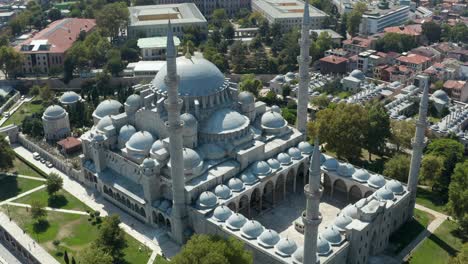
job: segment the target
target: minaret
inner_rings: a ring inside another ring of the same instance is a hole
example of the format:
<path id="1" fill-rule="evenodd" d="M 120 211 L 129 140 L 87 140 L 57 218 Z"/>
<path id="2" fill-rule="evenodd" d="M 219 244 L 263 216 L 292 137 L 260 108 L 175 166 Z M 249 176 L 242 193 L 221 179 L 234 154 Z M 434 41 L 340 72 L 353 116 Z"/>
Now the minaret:
<path id="1" fill-rule="evenodd" d="M 300 48 L 300 56 L 298 57 L 299 71 L 299 87 L 297 95 L 298 102 L 297 107 L 297 129 L 305 135 L 307 134 L 307 109 L 309 101 L 309 95 L 308 91 L 310 80 L 309 71 L 309 67 L 311 60 L 309 53 L 311 42 L 309 34 L 310 26 L 309 4 L 308 1 L 305 1 L 303 18 L 302 22 L 301 39 L 299 40 Z"/>
<path id="2" fill-rule="evenodd" d="M 169 134 L 170 143 L 169 147 L 171 162 L 171 168 L 172 188 L 173 200 L 171 229 L 172 236 L 177 242 L 181 244 L 185 242 L 183 233 L 185 226 L 184 220 L 186 216 L 185 191 L 185 187 L 183 155 L 183 144 L 182 133 L 183 125 L 180 119 L 180 111 L 183 103 L 178 94 L 178 84 L 179 78 L 177 74 L 176 62 L 177 52 L 174 44 L 172 28 L 170 20 L 168 25 L 167 40 L 166 58 L 167 68 L 167 73 L 165 81 L 168 88 L 167 97 L 165 104 L 168 114 L 168 120 L 166 124 Z"/>
<path id="3" fill-rule="evenodd" d="M 410 168 L 407 187 L 410 194 L 410 199 L 408 219 L 411 219 L 415 207 L 418 179 L 422 158 L 423 150 L 425 146 L 425 132 L 427 124 L 428 98 L 428 93 L 429 87 L 428 76 L 419 76 L 415 77 L 424 82 L 423 94 L 420 102 L 419 113 L 419 118 L 416 124 L 416 129 L 415 136 L 412 141 L 412 152 Z"/>
<path id="4" fill-rule="evenodd" d="M 309 170 L 309 183 L 303 188 L 306 196 L 306 210 L 305 217 L 303 217 L 303 222 L 305 226 L 304 237 L 304 264 L 315 264 L 317 260 L 317 249 L 318 227 L 322 220 L 319 210 L 320 199 L 322 194 L 322 189 L 320 184 L 321 178 L 320 160 L 321 156 L 318 139 L 314 144 L 314 150 L 311 158 Z"/>

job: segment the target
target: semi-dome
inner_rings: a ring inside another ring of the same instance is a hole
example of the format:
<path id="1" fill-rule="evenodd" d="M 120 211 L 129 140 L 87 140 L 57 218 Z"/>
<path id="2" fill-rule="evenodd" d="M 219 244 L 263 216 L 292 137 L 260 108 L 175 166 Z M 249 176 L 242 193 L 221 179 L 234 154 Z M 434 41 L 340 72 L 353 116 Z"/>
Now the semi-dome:
<path id="1" fill-rule="evenodd" d="M 251 104 L 255 102 L 255 99 L 252 93 L 245 91 L 239 93 L 238 98 L 239 103 L 244 104 Z"/>
<path id="2" fill-rule="evenodd" d="M 446 92 L 442 90 L 438 90 L 434 92 L 431 97 L 434 99 L 437 99 L 444 103 L 448 103 L 450 100 L 450 99 Z"/>
<path id="3" fill-rule="evenodd" d="M 261 124 L 263 128 L 276 129 L 281 128 L 287 125 L 287 123 L 285 119 L 281 116 L 281 114 L 270 110 L 270 111 L 264 113 L 261 118 Z"/>
<path id="4" fill-rule="evenodd" d="M 100 120 L 96 126 L 96 130 L 97 129 L 100 131 L 104 131 L 105 128 L 109 126 L 113 125 L 112 120 L 110 116 L 105 116 Z"/>
<path id="5" fill-rule="evenodd" d="M 60 103 L 65 104 L 63 105 L 73 104 L 79 101 L 81 97 L 76 93 L 72 91 L 68 91 L 68 92 L 63 93 L 61 97 L 60 98 Z"/>
<path id="6" fill-rule="evenodd" d="M 254 220 L 251 220 L 246 223 L 245 223 L 241 229 L 241 232 L 242 236 L 248 239 L 255 239 L 261 235 L 264 230 L 264 228 L 259 222 Z"/>
<path id="7" fill-rule="evenodd" d="M 232 210 L 227 207 L 227 206 L 222 205 L 217 207 L 216 207 L 213 214 L 213 218 L 220 222 L 224 222 L 233 214 Z"/>
<path id="8" fill-rule="evenodd" d="M 332 245 L 338 245 L 342 242 L 342 238 L 338 230 L 332 226 L 333 227 L 328 227 L 322 232 L 321 236 Z"/>
<path id="9" fill-rule="evenodd" d="M 351 217 L 350 217 L 345 214 L 340 214 L 339 216 L 335 218 L 334 225 L 338 230 L 343 231 L 344 231 L 345 227 L 351 223 L 353 221 Z"/>
<path id="10" fill-rule="evenodd" d="M 291 157 L 288 154 L 284 153 L 279 153 L 277 156 L 277 160 L 279 161 L 281 165 L 288 165 L 292 163 Z"/>
<path id="11" fill-rule="evenodd" d="M 387 189 L 391 191 L 395 194 L 400 194 L 404 193 L 404 189 L 402 184 L 398 181 L 394 180 L 391 180 L 387 182 L 385 186 L 386 188 Z"/>
<path id="12" fill-rule="evenodd" d="M 180 115 L 180 119 L 184 122 L 184 127 L 187 128 L 197 128 L 197 124 L 198 124 L 197 120 L 192 114 L 188 113 L 183 113 L 185 114 Z"/>
<path id="13" fill-rule="evenodd" d="M 184 170 L 191 170 L 200 166 L 203 161 L 197 152 L 189 148 L 183 148 Z"/>
<path id="14" fill-rule="evenodd" d="M 361 70 L 356 69 L 354 70 L 350 73 L 350 76 L 358 79 L 363 80 L 365 79 L 365 75 L 364 74 Z"/>
<path id="15" fill-rule="evenodd" d="M 54 105 L 50 106 L 44 111 L 43 116 L 44 118 L 49 120 L 58 119 L 63 117 L 67 114 L 66 113 L 65 109 L 58 105 Z"/>
<path id="16" fill-rule="evenodd" d="M 286 257 L 290 256 L 295 252 L 297 248 L 297 243 L 296 245 L 295 241 L 291 240 L 288 238 L 282 238 L 275 246 L 276 253 L 281 256 Z"/>
<path id="17" fill-rule="evenodd" d="M 305 154 L 309 155 L 313 153 L 314 148 L 310 143 L 306 141 L 303 141 L 298 144 L 298 146 L 299 150 L 304 154 Z"/>
<path id="18" fill-rule="evenodd" d="M 270 174 L 272 170 L 268 163 L 264 161 L 257 161 L 252 164 L 251 169 L 253 173 L 254 174 L 258 176 L 265 176 Z"/>
<path id="19" fill-rule="evenodd" d="M 352 178 L 359 182 L 363 183 L 368 181 L 367 180 L 369 179 L 370 175 L 366 170 L 362 169 L 358 169 L 353 173 Z"/>
<path id="20" fill-rule="evenodd" d="M 250 123 L 249 119 L 245 116 L 234 110 L 227 108 L 223 108 L 213 113 L 204 123 L 202 127 L 201 132 L 207 134 L 226 134 L 241 130 L 247 127 Z"/>
<path id="21" fill-rule="evenodd" d="M 227 199 L 232 196 L 232 192 L 230 188 L 227 186 L 223 184 L 219 184 L 221 185 L 216 186 L 214 192 L 216 196 L 222 199 Z"/>
<path id="22" fill-rule="evenodd" d="M 154 153 L 164 148 L 164 144 L 162 140 L 157 140 L 152 144 L 151 148 L 151 152 Z"/>
<path id="23" fill-rule="evenodd" d="M 119 137 L 123 142 L 127 142 L 131 137 L 132 136 L 136 133 L 136 129 L 131 125 L 125 125 L 121 127 L 119 133 Z M 98 123 L 99 124 L 102 120 Z"/>
<path id="24" fill-rule="evenodd" d="M 258 181 L 258 179 L 253 173 L 249 171 L 246 171 L 241 174 L 240 178 L 245 185 L 252 185 Z"/>
<path id="25" fill-rule="evenodd" d="M 235 192 L 239 192 L 243 190 L 245 187 L 244 188 L 244 183 L 238 178 L 232 178 L 228 181 L 227 185 L 231 190 Z"/>
<path id="26" fill-rule="evenodd" d="M 355 171 L 354 166 L 348 163 L 340 163 L 338 167 L 337 172 L 340 176 L 347 177 L 351 177 Z"/>
<path id="27" fill-rule="evenodd" d="M 145 131 L 139 131 L 131 136 L 131 137 L 127 142 L 125 146 L 126 146 L 126 148 L 131 150 L 145 152 L 145 153 L 149 152 L 150 149 L 154 140 L 153 136 L 149 132 Z"/>
<path id="28" fill-rule="evenodd" d="M 330 243 L 320 235 L 319 235 L 317 239 L 317 253 L 320 255 L 327 255 L 332 251 Z"/>
<path id="29" fill-rule="evenodd" d="M 267 160 L 267 162 L 271 169 L 276 170 L 280 169 L 281 167 L 280 163 L 277 159 L 271 158 Z"/>
<path id="30" fill-rule="evenodd" d="M 294 160 L 298 160 L 302 158 L 302 156 L 301 152 L 298 148 L 294 147 L 292 147 L 288 149 L 288 155 Z"/>
<path id="31" fill-rule="evenodd" d="M 369 186 L 376 188 L 379 188 L 384 186 L 386 182 L 384 177 L 382 175 L 376 174 L 372 174 L 368 181 Z"/>
<path id="32" fill-rule="evenodd" d="M 375 192 L 375 197 L 382 201 L 385 200 L 392 200 L 394 199 L 394 195 L 393 192 L 384 187 L 383 187 L 379 189 Z"/>
<path id="33" fill-rule="evenodd" d="M 242 214 L 236 213 L 234 214 L 233 214 L 227 219 L 226 223 L 227 227 L 231 229 L 232 230 L 238 230 L 242 228 L 243 226 L 247 221 L 247 220 Z"/>
<path id="34" fill-rule="evenodd" d="M 330 171 L 334 171 L 338 169 L 338 161 L 334 158 L 329 158 L 327 159 L 326 159 L 322 166 L 327 170 Z"/>
<path id="35" fill-rule="evenodd" d="M 136 94 L 133 94 L 129 96 L 126 101 L 125 104 L 131 107 L 138 108 L 141 106 L 141 99 L 140 95 Z"/>
<path id="36" fill-rule="evenodd" d="M 206 96 L 215 94 L 223 90 L 225 81 L 224 75 L 221 72 L 214 64 L 203 58 L 193 56 L 189 58 L 183 57 L 179 57 L 176 59 L 177 73 L 179 77 L 178 90 L 180 95 L 194 97 Z M 152 85 L 156 88 L 162 91 L 167 91 L 168 88 L 165 82 L 165 79 L 167 75 L 167 67 L 163 66 L 152 81 Z"/>
<path id="37" fill-rule="evenodd" d="M 202 209 L 207 209 L 215 207 L 218 201 L 217 197 L 213 193 L 209 191 L 205 191 L 200 195 L 198 200 L 197 203 L 198 207 Z"/>
<path id="38" fill-rule="evenodd" d="M 112 99 L 108 99 L 103 101 L 98 105 L 93 114 L 98 117 L 102 118 L 108 115 L 116 115 L 120 113 L 120 109 L 122 108 L 122 104 L 121 103 L 117 101 Z"/>
<path id="39" fill-rule="evenodd" d="M 264 230 L 257 239 L 258 243 L 262 246 L 266 248 L 271 248 L 273 247 L 279 242 L 280 238 L 280 237 L 277 232 L 271 229 L 266 229 L 268 230 Z"/>

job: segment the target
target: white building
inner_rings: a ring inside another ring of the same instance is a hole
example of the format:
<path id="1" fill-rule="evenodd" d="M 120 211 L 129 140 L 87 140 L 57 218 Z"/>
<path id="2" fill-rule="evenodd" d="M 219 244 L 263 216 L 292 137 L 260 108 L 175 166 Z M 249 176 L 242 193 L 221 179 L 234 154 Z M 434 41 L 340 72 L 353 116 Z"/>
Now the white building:
<path id="1" fill-rule="evenodd" d="M 48 140 L 52 141 L 56 141 L 69 136 L 70 134 L 70 125 L 68 113 L 60 106 L 56 105 L 52 105 L 47 108 L 44 112 L 42 118 L 44 133 L 44 137 Z"/>
<path id="2" fill-rule="evenodd" d="M 297 0 L 252 0 L 252 10 L 260 13 L 268 20 L 270 24 L 278 23 L 282 26 L 282 30 L 285 31 L 295 27 L 300 28 L 302 21 L 302 16 L 304 8 L 304 2 Z M 323 23 L 327 15 L 322 11 L 310 5 L 309 7 L 310 13 L 310 29 L 318 29 L 323 28 Z"/>
<path id="3" fill-rule="evenodd" d="M 410 8 L 409 6 L 403 6 L 391 4 L 390 2 L 382 2 L 378 3 L 374 3 L 368 4 L 368 8 L 366 12 L 362 15 L 362 18 L 359 30 L 361 34 L 367 35 L 371 35 L 383 31 L 386 27 L 403 25 L 409 20 Z"/>
<path id="4" fill-rule="evenodd" d="M 165 59 L 166 54 L 166 50 L 167 36 L 160 36 L 162 37 L 139 38 L 137 44 L 140 49 L 142 58 L 144 60 L 158 60 Z M 174 41 L 176 48 L 180 45 L 180 40 L 178 37 L 174 37 Z"/>
<path id="5" fill-rule="evenodd" d="M 169 19 L 171 22 L 174 35 L 181 37 L 183 34 L 184 28 L 191 26 L 198 27 L 203 31 L 207 31 L 207 22 L 205 18 L 198 9 L 196 5 L 192 3 L 184 3 L 180 4 L 157 5 L 141 6 L 135 6 L 129 7 L 130 18 L 130 22 L 128 26 L 128 36 L 131 38 L 165 36 L 167 35 L 167 26 Z"/>
<path id="6" fill-rule="evenodd" d="M 250 9 L 250 4 L 251 0 L 155 0 L 154 3 L 157 4 L 166 4 L 185 3 L 190 2 L 195 3 L 202 13 L 206 16 L 211 14 L 216 9 L 224 9 L 228 15 L 233 15 L 237 13 L 241 9 Z"/>

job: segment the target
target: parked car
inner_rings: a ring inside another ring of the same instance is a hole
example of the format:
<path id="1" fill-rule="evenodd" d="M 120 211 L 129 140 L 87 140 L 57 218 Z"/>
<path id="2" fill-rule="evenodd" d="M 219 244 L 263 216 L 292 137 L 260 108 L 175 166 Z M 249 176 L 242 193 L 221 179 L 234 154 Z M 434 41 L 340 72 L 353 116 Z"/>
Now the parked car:
<path id="1" fill-rule="evenodd" d="M 40 162 L 43 163 L 47 162 L 46 161 L 44 158 L 40 158 Z"/>
<path id="2" fill-rule="evenodd" d="M 48 168 L 52 168 L 53 166 L 53 165 L 49 160 L 48 162 L 47 160 L 46 165 Z"/>
<path id="3" fill-rule="evenodd" d="M 33 153 L 33 157 L 35 160 L 39 160 L 40 158 L 40 157 L 39 153 L 35 152 Z"/>
<path id="4" fill-rule="evenodd" d="M 10 113 L 9 112 L 5 112 L 3 115 L 4 117 L 9 118 L 10 117 Z"/>

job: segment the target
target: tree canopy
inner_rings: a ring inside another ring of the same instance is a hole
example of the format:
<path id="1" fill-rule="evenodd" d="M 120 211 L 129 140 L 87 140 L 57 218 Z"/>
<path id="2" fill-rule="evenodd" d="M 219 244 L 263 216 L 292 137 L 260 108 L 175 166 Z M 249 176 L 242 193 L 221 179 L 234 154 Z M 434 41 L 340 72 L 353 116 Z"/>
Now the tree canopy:
<path id="1" fill-rule="evenodd" d="M 129 21 L 129 13 L 127 5 L 125 2 L 115 2 L 108 4 L 104 5 L 102 9 L 98 11 L 95 16 L 97 25 L 102 29 L 105 34 L 111 38 L 111 40 L 118 36 L 120 30 L 126 27 Z"/>
<path id="2" fill-rule="evenodd" d="M 442 32 L 441 27 L 439 24 L 432 21 L 428 21 L 422 24 L 422 33 L 428 40 L 431 43 L 440 41 L 441 36 Z"/>
<path id="3" fill-rule="evenodd" d="M 47 212 L 44 208 L 43 204 L 40 202 L 36 200 L 33 200 L 31 203 L 30 214 L 33 219 L 37 221 L 38 221 L 47 216 Z"/>
<path id="4" fill-rule="evenodd" d="M 111 255 L 103 250 L 102 248 L 98 247 L 92 245 L 86 248 L 79 253 L 78 261 L 81 263 L 90 263 L 109 264 L 114 264 L 113 259 Z"/>
<path id="5" fill-rule="evenodd" d="M 127 242 L 125 238 L 125 234 L 123 230 L 119 227 L 120 221 L 118 215 L 113 215 L 108 217 L 104 218 L 103 222 L 99 230 L 97 239 L 94 243 L 95 246 L 102 248 L 103 251 L 111 256 L 114 262 L 117 262 L 122 259 L 123 255 L 122 250 L 127 247 Z"/>
<path id="6" fill-rule="evenodd" d="M 366 136 L 366 148 L 369 153 L 369 160 L 371 160 L 371 154 L 378 154 L 383 153 L 385 147 L 387 139 L 391 137 L 390 126 L 390 119 L 388 114 L 385 108 L 382 103 L 376 102 L 372 102 L 368 104 L 367 103 L 366 107 L 368 115 L 368 120 L 369 124 L 368 129 Z"/>
<path id="7" fill-rule="evenodd" d="M 392 134 L 390 138 L 390 142 L 396 145 L 397 151 L 399 151 L 400 147 L 407 148 L 411 148 L 411 139 L 414 137 L 416 128 L 414 122 L 410 121 L 399 121 L 393 120 L 390 122 L 391 132 Z"/>
<path id="8" fill-rule="evenodd" d="M 251 74 L 246 74 L 241 77 L 241 80 L 239 84 L 239 89 L 242 91 L 247 91 L 253 94 L 257 97 L 259 93 L 260 90 L 262 89 L 263 85 L 261 81 L 255 78 L 255 75 Z"/>
<path id="9" fill-rule="evenodd" d="M 49 195 L 52 196 L 56 194 L 63 186 L 63 179 L 56 173 L 53 172 L 48 175 L 46 183 L 46 189 Z"/>
<path id="10" fill-rule="evenodd" d="M 433 185 L 441 179 L 444 166 L 444 158 L 442 157 L 431 154 L 424 156 L 422 161 L 420 173 L 421 179 L 427 184 L 432 187 Z"/>
<path id="11" fill-rule="evenodd" d="M 15 155 L 9 144 L 6 140 L 4 136 L 0 134 L 0 168 L 1 170 L 5 170 L 10 168 L 13 167 L 13 160 L 15 159 Z"/>
<path id="12" fill-rule="evenodd" d="M 353 10 L 348 14 L 347 19 L 347 29 L 348 33 L 352 36 L 354 36 L 358 33 L 360 24 L 362 19 L 362 16 L 367 9 L 367 4 L 364 2 L 359 2 L 355 4 L 354 3 Z"/>
<path id="13" fill-rule="evenodd" d="M 462 231 L 465 236 L 468 235 L 468 160 L 461 163 L 458 163 L 454 171 L 450 185 L 449 190 L 449 197 L 448 208 L 450 212 L 459 222 Z"/>
<path id="14" fill-rule="evenodd" d="M 0 69 L 3 73 L 7 79 L 15 76 L 21 69 L 22 64 L 24 60 L 24 58 L 22 54 L 17 51 L 12 47 L 5 46 L 1 46 L 3 47 L 0 47 Z"/>
<path id="15" fill-rule="evenodd" d="M 386 162 L 384 165 L 384 175 L 402 182 L 407 182 L 410 166 L 410 160 L 409 156 L 402 154 L 397 154 Z"/>

